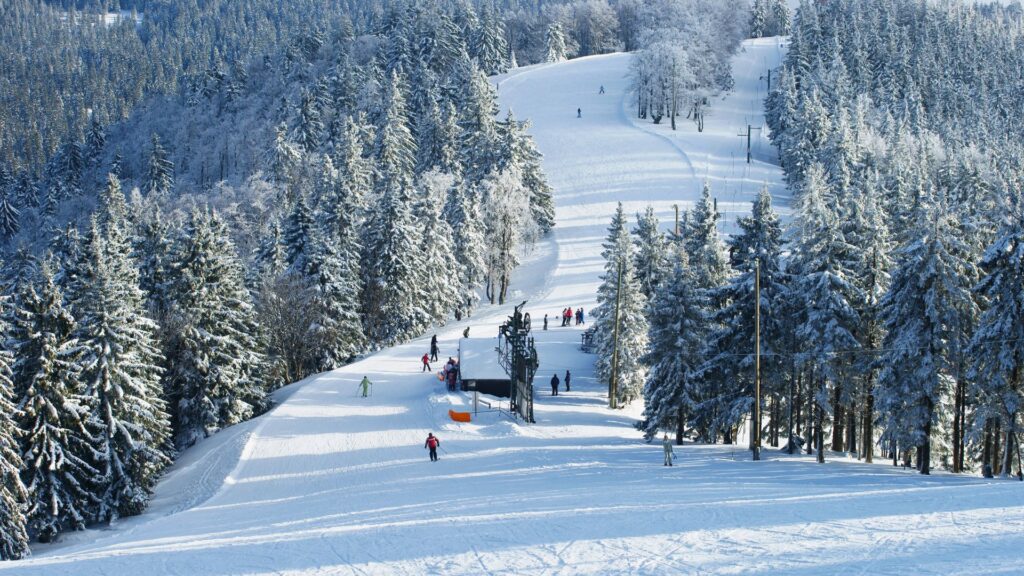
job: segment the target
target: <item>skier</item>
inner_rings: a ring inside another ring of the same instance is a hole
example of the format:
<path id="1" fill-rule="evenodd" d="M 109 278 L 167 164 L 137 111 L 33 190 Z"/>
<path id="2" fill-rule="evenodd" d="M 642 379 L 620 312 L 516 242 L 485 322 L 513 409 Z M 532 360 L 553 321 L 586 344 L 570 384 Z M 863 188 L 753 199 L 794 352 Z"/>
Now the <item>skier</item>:
<path id="1" fill-rule="evenodd" d="M 425 448 L 429 450 L 430 461 L 438 461 L 437 450 L 440 444 L 439 439 L 432 434 L 433 433 L 429 433 L 425 443 Z"/>
<path id="2" fill-rule="evenodd" d="M 672 443 L 667 434 L 664 434 L 663 440 L 664 460 L 664 466 L 673 466 L 672 460 L 673 458 L 673 450 Z"/>
<path id="3" fill-rule="evenodd" d="M 581 118 L 581 108 L 578 108 L 577 113 L 577 118 Z"/>
<path id="4" fill-rule="evenodd" d="M 430 362 L 430 358 L 428 354 L 424 354 L 422 358 L 421 359 L 423 364 L 423 368 L 422 372 L 432 371 L 429 363 Z"/>
<path id="5" fill-rule="evenodd" d="M 571 375 L 569 370 L 567 368 L 564 380 L 567 393 L 569 390 L 570 392 L 570 385 Z"/>
<path id="6" fill-rule="evenodd" d="M 364 377 L 361 382 L 360 385 L 362 389 L 362 397 L 368 397 L 369 389 L 372 384 L 368 379 L 368 377 L 364 375 Z"/>
<path id="7" fill-rule="evenodd" d="M 575 313 L 575 324 L 579 326 L 582 321 L 582 309 L 577 309 Z"/>
<path id="8" fill-rule="evenodd" d="M 438 350 L 437 337 L 434 333 L 431 340 L 430 349 L 431 361 L 437 361 L 438 357 Z"/>
<path id="9" fill-rule="evenodd" d="M 543 322 L 543 330 L 545 330 L 545 332 L 548 328 L 548 314 L 545 314 Z"/>
<path id="10" fill-rule="evenodd" d="M 603 94 L 605 93 L 605 89 L 603 85 L 601 85 L 599 90 L 599 94 Z"/>
<path id="11" fill-rule="evenodd" d="M 559 380 L 556 373 L 552 377 L 551 382 L 552 392 L 551 396 L 557 396 L 558 393 Z"/>
<path id="12" fill-rule="evenodd" d="M 583 308 L 579 308 L 578 313 L 577 311 L 580 326 L 581 325 L 585 325 L 585 316 Z"/>
<path id="13" fill-rule="evenodd" d="M 471 327 L 467 326 L 463 333 L 463 338 L 469 338 L 469 334 L 470 328 Z"/>

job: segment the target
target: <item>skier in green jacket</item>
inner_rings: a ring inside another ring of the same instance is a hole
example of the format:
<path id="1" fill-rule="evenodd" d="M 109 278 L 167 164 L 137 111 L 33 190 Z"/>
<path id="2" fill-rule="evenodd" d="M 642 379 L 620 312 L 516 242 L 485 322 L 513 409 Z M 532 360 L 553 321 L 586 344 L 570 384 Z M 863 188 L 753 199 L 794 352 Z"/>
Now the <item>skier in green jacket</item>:
<path id="1" fill-rule="evenodd" d="M 369 380 L 367 376 L 364 375 L 364 377 L 359 385 L 362 387 L 362 397 L 367 397 L 368 395 L 369 389 L 372 384 Z"/>
<path id="2" fill-rule="evenodd" d="M 664 465 L 667 466 L 673 466 L 672 462 L 673 458 L 673 450 L 672 443 L 667 434 L 665 434 L 663 438 L 664 460 L 665 460 Z"/>

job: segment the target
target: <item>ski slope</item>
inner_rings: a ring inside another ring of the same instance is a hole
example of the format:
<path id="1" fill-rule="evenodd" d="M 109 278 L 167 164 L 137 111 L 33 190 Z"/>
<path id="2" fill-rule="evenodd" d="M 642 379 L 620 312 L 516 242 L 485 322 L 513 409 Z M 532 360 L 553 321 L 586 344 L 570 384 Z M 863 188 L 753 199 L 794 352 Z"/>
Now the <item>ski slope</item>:
<path id="1" fill-rule="evenodd" d="M 642 407 L 611 411 L 592 373 L 593 358 L 578 351 L 580 328 L 540 330 L 541 318 L 569 306 L 592 309 L 601 270 L 600 245 L 617 201 L 632 215 L 651 203 L 669 228 L 675 204 L 691 207 L 705 179 L 711 183 L 728 230 L 762 184 L 772 189 L 783 212 L 789 206 L 765 138 L 754 138 L 754 162 L 747 166 L 741 129 L 762 124 L 758 109 L 766 87 L 760 76 L 782 56 L 777 38 L 746 42 L 735 60 L 736 90 L 711 106 L 703 134 L 684 120 L 676 131 L 635 121 L 626 87 L 627 55 L 607 55 L 518 70 L 496 80 L 502 105 L 529 119 L 556 194 L 557 226 L 517 273 L 510 301 L 528 300 L 540 356 L 535 425 L 519 425 L 494 412 L 483 412 L 469 425 L 449 422 L 447 409 L 468 406 L 467 396 L 446 393 L 434 374 L 420 372 L 419 358 L 428 348 L 429 336 L 376 354 L 350 366 L 313 377 L 277 392 L 278 406 L 267 415 L 218 434 L 184 454 L 159 487 L 151 510 L 107 529 L 67 535 L 59 545 L 37 545 L 30 560 L 0 564 L 0 574 L 36 575 L 377 574 L 626 574 L 1019 573 L 1024 539 L 1024 485 L 939 474 L 927 478 L 883 464 L 865 465 L 836 456 L 826 466 L 768 451 L 766 461 L 750 462 L 748 452 L 729 446 L 683 446 L 673 469 L 661 466 L 661 446 L 644 444 L 632 426 Z M 492 335 L 511 308 L 486 306 L 473 320 L 438 329 L 443 364 L 467 324 L 474 336 Z M 572 391 L 548 397 L 550 375 L 572 370 Z M 429 430 L 441 438 L 441 461 L 430 463 L 422 444 Z M 365 374 L 374 382 L 372 398 L 358 398 L 357 384 Z"/>

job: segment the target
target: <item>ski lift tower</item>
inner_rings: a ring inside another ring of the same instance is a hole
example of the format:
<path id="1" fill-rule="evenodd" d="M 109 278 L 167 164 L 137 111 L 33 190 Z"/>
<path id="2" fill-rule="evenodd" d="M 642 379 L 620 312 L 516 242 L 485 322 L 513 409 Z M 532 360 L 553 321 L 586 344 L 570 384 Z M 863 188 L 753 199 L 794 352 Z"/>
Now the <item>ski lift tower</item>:
<path id="1" fill-rule="evenodd" d="M 499 342 L 500 362 L 502 367 L 510 377 L 510 413 L 517 414 L 529 423 L 534 423 L 533 406 L 533 380 L 539 363 L 533 337 L 529 336 L 531 325 L 530 314 L 521 312 L 527 301 L 524 302 L 514 308 L 514 314 L 499 328 Z"/>

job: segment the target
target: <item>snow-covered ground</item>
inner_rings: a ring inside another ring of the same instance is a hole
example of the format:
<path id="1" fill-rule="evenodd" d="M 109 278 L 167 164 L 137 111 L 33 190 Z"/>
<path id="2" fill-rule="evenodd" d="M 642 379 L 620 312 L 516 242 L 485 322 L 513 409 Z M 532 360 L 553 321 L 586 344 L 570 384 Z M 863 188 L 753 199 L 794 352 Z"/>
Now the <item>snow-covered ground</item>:
<path id="1" fill-rule="evenodd" d="M 739 129 L 763 123 L 756 110 L 765 87 L 759 77 L 782 56 L 776 39 L 747 42 L 735 62 L 736 92 L 713 105 L 701 135 L 684 121 L 678 131 L 633 121 L 625 80 L 629 56 L 609 55 L 520 70 L 500 79 L 501 104 L 530 120 L 556 194 L 558 225 L 551 238 L 537 247 L 517 276 L 511 301 L 528 300 L 540 356 L 535 425 L 519 425 L 492 411 L 480 413 L 470 425 L 449 422 L 447 409 L 469 406 L 469 398 L 445 392 L 434 374 L 421 372 L 418 359 L 428 347 L 428 337 L 381 352 L 349 367 L 307 379 L 278 392 L 279 405 L 268 415 L 221 433 L 186 453 L 160 485 L 152 509 L 107 530 L 68 535 L 63 544 L 36 547 L 32 560 L 0 564 L 0 573 L 35 575 L 305 574 L 734 573 L 796 574 L 1019 573 L 1024 541 L 1024 484 L 938 474 L 927 478 L 882 464 L 866 465 L 834 458 L 826 465 L 769 452 L 765 461 L 750 463 L 747 451 L 729 446 L 684 446 L 673 469 L 661 466 L 661 447 L 644 444 L 632 426 L 641 409 L 607 410 L 604 390 L 593 381 L 592 357 L 578 351 L 580 328 L 540 330 L 541 318 L 569 306 L 591 308 L 601 271 L 600 244 L 618 200 L 633 214 L 651 202 L 669 227 L 674 202 L 688 208 L 707 177 L 729 216 L 744 210 L 763 182 L 777 193 L 780 207 L 787 207 L 766 140 L 756 140 L 755 163 L 747 167 Z M 510 309 L 486 308 L 470 321 L 438 330 L 442 357 L 455 354 L 457 339 L 467 324 L 473 336 L 491 335 Z M 551 398 L 546 381 L 571 369 L 573 390 Z M 422 444 L 429 430 L 442 439 L 441 461 L 430 463 Z M 357 397 L 357 384 L 365 374 L 374 382 L 372 398 Z"/>

